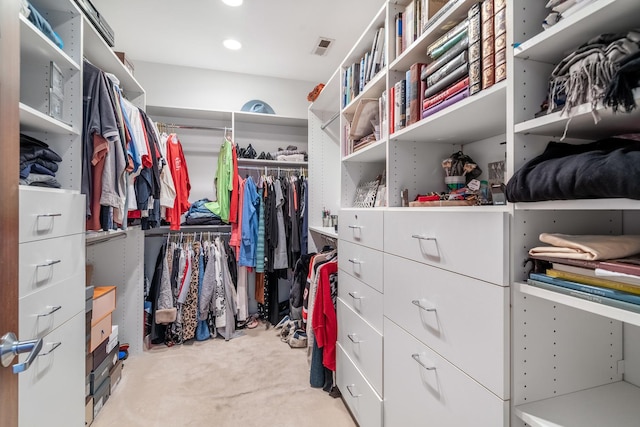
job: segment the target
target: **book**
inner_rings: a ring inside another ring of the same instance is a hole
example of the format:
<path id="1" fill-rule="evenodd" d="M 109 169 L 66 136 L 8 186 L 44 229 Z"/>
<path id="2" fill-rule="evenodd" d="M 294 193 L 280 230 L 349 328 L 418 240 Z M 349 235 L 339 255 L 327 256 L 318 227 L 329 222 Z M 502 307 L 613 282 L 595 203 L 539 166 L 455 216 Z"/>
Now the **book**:
<path id="1" fill-rule="evenodd" d="M 482 63 L 482 90 L 487 89 L 493 85 L 495 81 L 495 63 L 494 50 L 495 46 L 494 29 L 494 0 L 483 0 L 480 9 L 481 23 L 481 39 L 482 45 L 481 49 Z"/>
<path id="2" fill-rule="evenodd" d="M 600 261 L 597 268 L 614 272 L 627 274 L 631 275 L 640 276 L 640 257 L 626 257 L 628 258 L 606 260 Z"/>
<path id="3" fill-rule="evenodd" d="M 466 77 L 443 91 L 429 98 L 424 100 L 422 105 L 424 111 L 432 106 L 436 105 L 450 97 L 456 94 L 469 87 L 469 77 Z"/>
<path id="4" fill-rule="evenodd" d="M 617 282 L 626 283 L 631 285 L 640 286 L 640 276 L 634 275 L 629 275 L 625 273 L 613 272 L 598 267 L 594 269 L 590 268 L 571 265 L 560 263 L 551 263 L 551 268 L 558 270 L 587 276 L 600 278 Z"/>
<path id="5" fill-rule="evenodd" d="M 395 125 L 394 127 L 396 132 L 404 128 L 406 124 L 405 94 L 406 94 L 406 80 L 401 80 L 396 82 L 394 86 L 395 88 L 394 93 L 395 101 L 394 105 Z"/>
<path id="6" fill-rule="evenodd" d="M 388 105 L 389 117 L 388 121 L 389 127 L 389 136 L 395 132 L 395 86 L 389 87 Z"/>
<path id="7" fill-rule="evenodd" d="M 461 40 L 468 35 L 467 29 L 464 30 L 445 42 L 445 43 L 433 51 L 430 56 L 433 60 L 437 59 L 444 54 L 451 48 Z"/>
<path id="8" fill-rule="evenodd" d="M 482 52 L 481 48 L 482 44 L 481 35 L 481 3 L 476 3 L 469 8 L 467 16 L 469 21 L 469 41 L 468 58 L 470 65 L 470 94 L 473 95 L 481 90 L 482 78 Z"/>
<path id="9" fill-rule="evenodd" d="M 468 50 L 469 42 L 469 38 L 465 37 L 452 47 L 446 52 L 437 60 L 424 67 L 424 70 L 420 78 L 424 80 L 429 76 L 441 68 L 450 61 L 462 52 Z"/>
<path id="10" fill-rule="evenodd" d="M 372 78 L 381 70 L 384 64 L 383 60 L 384 42 L 385 37 L 384 32 L 384 26 L 378 29 L 376 40 L 376 46 L 373 59 L 373 67 L 371 77 Z"/>
<path id="11" fill-rule="evenodd" d="M 422 118 L 425 118 L 442 110 L 460 101 L 469 96 L 469 89 L 464 89 L 464 90 L 452 96 L 440 103 L 427 109 L 422 112 Z"/>
<path id="12" fill-rule="evenodd" d="M 395 19 L 396 38 L 395 36 L 395 58 L 399 57 L 403 51 L 403 41 L 402 43 L 403 35 L 403 23 L 402 12 L 397 12 Z"/>
<path id="13" fill-rule="evenodd" d="M 411 83 L 411 75 L 410 69 L 405 72 L 405 116 L 406 114 L 405 123 L 405 127 L 410 125 L 409 119 L 411 94 L 412 90 Z"/>
<path id="14" fill-rule="evenodd" d="M 428 98 L 432 96 L 437 94 L 464 77 L 468 76 L 468 64 L 464 63 L 456 69 L 432 86 L 427 86 L 425 93 L 425 98 Z"/>
<path id="15" fill-rule="evenodd" d="M 417 122 L 421 119 L 422 105 L 420 101 L 420 91 L 422 82 L 420 78 L 422 70 L 426 65 L 425 63 L 413 63 L 409 69 L 410 79 L 409 106 L 409 112 L 407 116 L 407 124 L 410 125 Z"/>
<path id="16" fill-rule="evenodd" d="M 552 277 L 584 284 L 612 289 L 616 289 L 621 291 L 640 295 L 640 285 L 629 284 L 596 276 L 594 270 L 586 270 L 591 272 L 591 275 L 587 274 L 582 274 L 553 268 L 547 270 L 546 274 Z M 568 266 L 571 268 L 580 268 L 578 267 Z"/>
<path id="17" fill-rule="evenodd" d="M 455 70 L 461 66 L 467 63 L 467 52 L 468 51 L 464 50 L 434 73 L 427 77 L 426 81 L 427 87 L 431 87 Z"/>
<path id="18" fill-rule="evenodd" d="M 427 55 L 433 57 L 433 52 L 440 48 L 452 39 L 459 37 L 462 32 L 466 33 L 468 25 L 467 19 L 464 19 L 456 25 L 456 26 L 449 30 L 442 36 L 432 43 L 427 47 Z"/>
<path id="19" fill-rule="evenodd" d="M 527 283 L 532 286 L 572 296 L 597 303 L 634 312 L 640 313 L 640 305 L 629 303 L 614 299 L 603 297 L 580 291 L 575 290 L 561 286 L 559 286 L 536 280 L 528 279 Z"/>
<path id="20" fill-rule="evenodd" d="M 561 279 L 549 276 L 545 274 L 531 273 L 529 278 L 535 280 L 564 287 L 578 291 L 584 292 L 602 297 L 623 301 L 634 304 L 640 304 L 640 295 L 637 295 L 613 289 L 603 288 Z"/>
<path id="21" fill-rule="evenodd" d="M 533 254 L 535 255 L 529 255 L 531 258 L 546 261 L 553 263 L 557 263 L 582 267 L 593 269 L 598 268 L 600 265 L 601 261 L 597 261 L 574 259 L 541 255 Z"/>
<path id="22" fill-rule="evenodd" d="M 414 40 L 415 30 L 414 26 L 415 22 L 414 18 L 415 4 L 415 0 L 412 0 L 407 4 L 403 13 L 403 53 L 412 44 Z"/>
<path id="23" fill-rule="evenodd" d="M 494 4 L 495 11 L 494 20 L 494 68 L 494 80 L 496 83 L 506 78 L 506 3 L 503 1 L 495 1 Z"/>

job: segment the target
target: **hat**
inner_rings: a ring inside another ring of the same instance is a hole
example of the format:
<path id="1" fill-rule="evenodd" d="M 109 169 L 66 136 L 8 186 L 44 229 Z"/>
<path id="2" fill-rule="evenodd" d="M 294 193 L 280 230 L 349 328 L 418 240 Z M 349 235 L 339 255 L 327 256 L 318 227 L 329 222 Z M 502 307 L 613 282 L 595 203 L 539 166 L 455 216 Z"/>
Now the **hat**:
<path id="1" fill-rule="evenodd" d="M 247 112 L 258 113 L 271 114 L 275 114 L 274 110 L 265 102 L 260 100 L 251 100 L 246 103 L 242 106 L 241 111 Z"/>

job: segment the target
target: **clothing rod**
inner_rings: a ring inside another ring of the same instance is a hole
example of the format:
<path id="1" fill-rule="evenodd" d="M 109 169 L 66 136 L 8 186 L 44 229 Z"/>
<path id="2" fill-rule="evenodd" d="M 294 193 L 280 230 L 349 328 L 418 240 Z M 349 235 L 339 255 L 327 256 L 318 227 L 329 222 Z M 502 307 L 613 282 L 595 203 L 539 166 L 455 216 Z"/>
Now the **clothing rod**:
<path id="1" fill-rule="evenodd" d="M 338 112 L 334 114 L 328 121 L 321 125 L 321 130 L 323 130 L 328 126 L 336 119 L 339 117 L 340 113 Z"/>
<path id="2" fill-rule="evenodd" d="M 239 164 L 238 169 L 243 169 L 263 171 L 266 170 L 275 170 L 275 169 L 287 171 L 299 171 L 302 169 L 308 169 L 307 165 L 302 167 L 286 166 L 248 166 L 240 165 Z"/>
<path id="3" fill-rule="evenodd" d="M 167 124 L 159 122 L 157 124 L 161 126 L 166 126 L 167 128 L 180 129 L 203 130 L 227 131 L 231 131 L 231 127 L 220 127 L 198 126 L 189 125 L 171 124 Z"/>

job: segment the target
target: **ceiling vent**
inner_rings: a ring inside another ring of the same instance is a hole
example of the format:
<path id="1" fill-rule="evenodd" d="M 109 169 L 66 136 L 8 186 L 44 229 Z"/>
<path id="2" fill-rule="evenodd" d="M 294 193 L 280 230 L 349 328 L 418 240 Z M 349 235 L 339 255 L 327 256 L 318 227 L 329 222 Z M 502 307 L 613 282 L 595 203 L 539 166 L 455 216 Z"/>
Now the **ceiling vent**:
<path id="1" fill-rule="evenodd" d="M 330 39 L 325 37 L 319 37 L 312 51 L 312 54 L 320 56 L 326 56 L 331 46 L 333 45 L 334 39 Z"/>

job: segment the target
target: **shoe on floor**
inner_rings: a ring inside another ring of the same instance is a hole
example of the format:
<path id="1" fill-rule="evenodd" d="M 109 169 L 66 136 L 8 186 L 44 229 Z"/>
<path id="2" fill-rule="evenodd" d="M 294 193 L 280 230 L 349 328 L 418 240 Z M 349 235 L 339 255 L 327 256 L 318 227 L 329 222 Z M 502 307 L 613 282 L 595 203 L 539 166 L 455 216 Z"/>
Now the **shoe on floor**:
<path id="1" fill-rule="evenodd" d="M 289 315 L 285 315 L 275 326 L 275 329 L 281 329 L 290 319 Z"/>
<path id="2" fill-rule="evenodd" d="M 307 336 L 306 332 L 300 329 L 297 329 L 292 335 L 289 339 L 289 344 L 291 348 L 306 348 L 307 346 Z"/>

